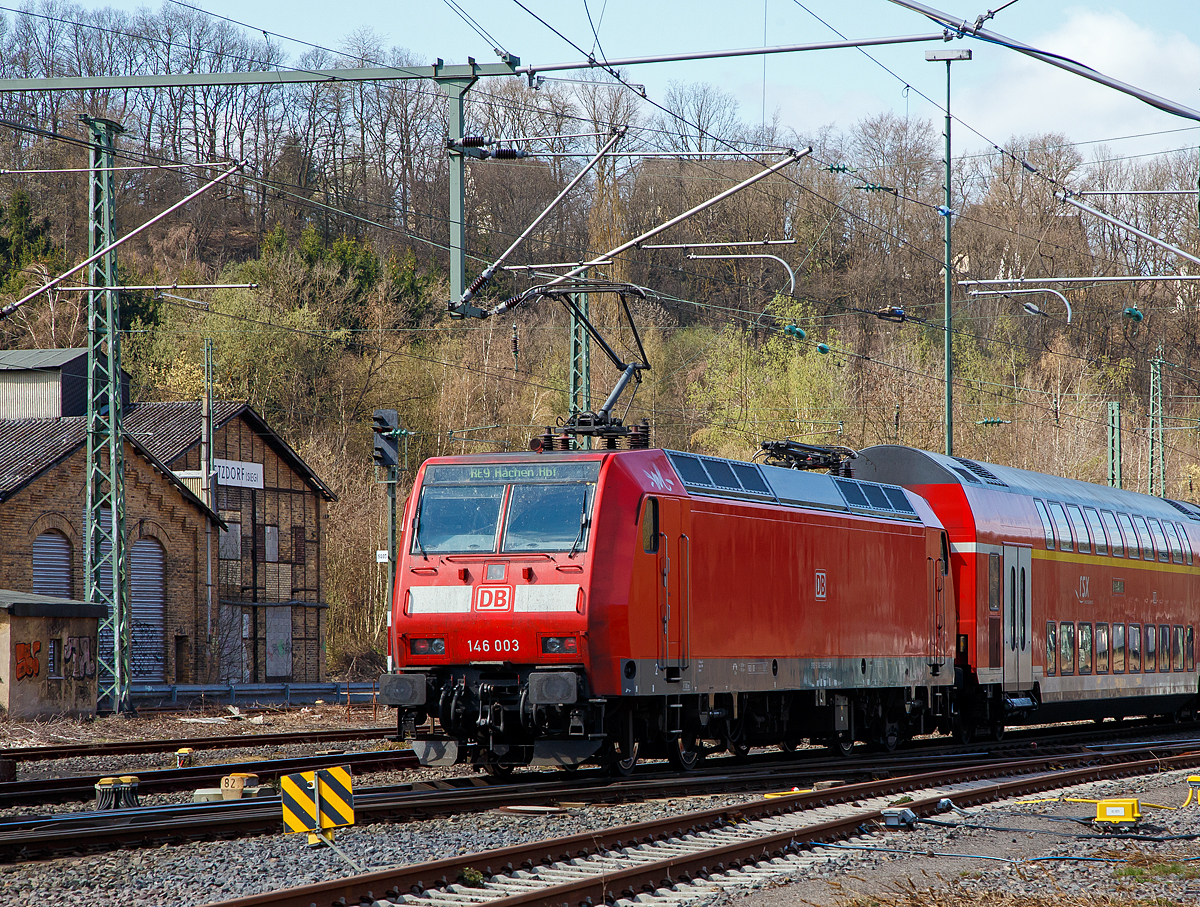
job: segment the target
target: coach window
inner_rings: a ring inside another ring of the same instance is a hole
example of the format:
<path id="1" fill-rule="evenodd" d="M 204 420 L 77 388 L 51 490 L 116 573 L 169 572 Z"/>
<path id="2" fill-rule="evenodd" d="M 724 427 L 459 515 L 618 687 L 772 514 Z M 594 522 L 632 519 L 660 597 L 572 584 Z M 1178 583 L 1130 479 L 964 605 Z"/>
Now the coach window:
<path id="1" fill-rule="evenodd" d="M 1146 520 L 1142 516 L 1135 515 L 1133 518 L 1138 537 L 1143 559 L 1154 561 L 1155 555 L 1153 548 L 1153 543 Z"/>
<path id="2" fill-rule="evenodd" d="M 1172 562 L 1178 564 L 1184 564 L 1183 555 L 1179 537 L 1172 522 L 1164 520 L 1162 524 L 1166 534 Z"/>
<path id="3" fill-rule="evenodd" d="M 1057 661 L 1057 624 L 1053 621 L 1048 621 L 1046 625 L 1046 644 L 1045 675 L 1052 676 L 1056 673 Z"/>
<path id="4" fill-rule="evenodd" d="M 1103 524 L 1097 511 L 1092 508 L 1085 508 L 1084 512 L 1093 540 L 1096 554 L 1101 555 L 1108 555 L 1108 545 Z"/>
<path id="5" fill-rule="evenodd" d="M 1072 539 L 1069 522 L 1062 504 L 1051 502 L 1049 508 L 1052 515 L 1059 542 L 1060 551 L 1072 551 Z"/>
<path id="6" fill-rule="evenodd" d="M 1144 626 L 1145 632 L 1145 672 L 1149 673 L 1157 671 L 1156 652 L 1157 633 L 1155 625 L 1149 624 Z"/>
<path id="7" fill-rule="evenodd" d="M 1076 538 L 1078 551 L 1085 554 L 1091 552 L 1091 548 L 1088 531 L 1085 522 L 1081 509 L 1075 505 L 1067 505 L 1067 509 Z"/>
<path id="8" fill-rule="evenodd" d="M 1109 649 L 1109 626 L 1105 623 L 1097 623 L 1095 629 L 1095 669 L 1097 674 L 1108 673 L 1110 656 Z"/>
<path id="9" fill-rule="evenodd" d="M 1158 666 L 1159 672 L 1169 672 L 1171 669 L 1171 628 L 1167 625 L 1160 625 L 1159 630 Z"/>
<path id="10" fill-rule="evenodd" d="M 1121 623 L 1115 623 L 1112 627 L 1112 671 L 1115 673 L 1125 673 L 1125 625 Z"/>
<path id="11" fill-rule="evenodd" d="M 1184 642 L 1184 630 L 1183 626 L 1175 625 L 1173 629 L 1172 660 L 1172 671 L 1183 671 L 1185 667 Z"/>
<path id="12" fill-rule="evenodd" d="M 1189 673 L 1195 671 L 1194 627 L 1190 625 L 1185 628 L 1185 645 L 1186 669 Z"/>
<path id="13" fill-rule="evenodd" d="M 1129 673 L 1140 673 L 1142 669 L 1141 644 L 1141 626 L 1138 624 L 1128 624 L 1128 669 Z"/>
<path id="14" fill-rule="evenodd" d="M 1074 624 L 1070 622 L 1062 622 L 1059 627 L 1059 666 L 1061 675 L 1069 675 L 1074 673 L 1074 648 L 1075 644 L 1074 631 Z"/>
<path id="15" fill-rule="evenodd" d="M 1078 641 L 1078 674 L 1088 674 L 1092 673 L 1093 649 L 1092 623 L 1080 622 L 1078 629 L 1079 636 Z"/>
<path id="16" fill-rule="evenodd" d="M 1046 542 L 1046 549 L 1053 550 L 1055 546 L 1055 540 L 1054 531 L 1048 514 L 1045 506 L 1041 500 L 1034 499 L 1034 503 L 1043 526 Z"/>
<path id="17" fill-rule="evenodd" d="M 653 497 L 647 497 L 645 504 L 642 519 L 642 537 L 643 549 L 645 553 L 657 553 L 659 545 L 659 531 L 658 500 Z"/>
<path id="18" fill-rule="evenodd" d="M 1136 559 L 1141 557 L 1141 541 L 1137 536 L 1132 522 L 1130 516 L 1124 513 L 1118 513 L 1117 517 L 1123 532 L 1128 553 L 1128 557 Z"/>
<path id="19" fill-rule="evenodd" d="M 1115 517 L 1111 511 L 1101 511 L 1101 516 L 1107 533 L 1112 555 L 1116 557 L 1124 557 L 1124 552 L 1123 545 L 1120 532 Z"/>
<path id="20" fill-rule="evenodd" d="M 1158 560 L 1164 562 L 1169 562 L 1170 556 L 1166 540 L 1161 525 L 1157 519 L 1149 519 L 1149 524 L 1154 543 L 1155 549 L 1157 553 Z"/>
<path id="21" fill-rule="evenodd" d="M 1002 668 L 1002 621 L 999 615 L 1001 604 L 1002 567 L 1000 554 L 992 553 L 989 557 L 988 577 L 989 581 L 989 639 L 989 668 Z"/>
<path id="22" fill-rule="evenodd" d="M 1178 530 L 1186 562 L 1189 565 L 1193 565 L 1193 551 L 1192 544 L 1186 531 L 1184 523 L 1176 523 Z"/>

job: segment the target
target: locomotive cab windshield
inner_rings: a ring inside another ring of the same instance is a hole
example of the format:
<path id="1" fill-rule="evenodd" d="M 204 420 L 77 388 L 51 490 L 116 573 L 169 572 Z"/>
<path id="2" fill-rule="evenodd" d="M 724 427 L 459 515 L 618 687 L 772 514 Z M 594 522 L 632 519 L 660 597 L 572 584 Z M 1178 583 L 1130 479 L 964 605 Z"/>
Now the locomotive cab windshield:
<path id="1" fill-rule="evenodd" d="M 533 463 L 430 466 L 427 470 L 413 523 L 411 555 L 570 552 L 571 556 L 587 549 L 590 513 L 600 466 L 599 460 L 575 463 Z"/>

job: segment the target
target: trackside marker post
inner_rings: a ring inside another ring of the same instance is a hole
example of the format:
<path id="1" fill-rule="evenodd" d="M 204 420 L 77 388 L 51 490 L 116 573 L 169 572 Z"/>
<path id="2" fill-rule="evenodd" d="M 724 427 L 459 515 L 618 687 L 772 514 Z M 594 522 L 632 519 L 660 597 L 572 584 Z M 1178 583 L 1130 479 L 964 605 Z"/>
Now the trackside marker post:
<path id="1" fill-rule="evenodd" d="M 280 789 L 283 821 L 286 833 L 307 832 L 309 845 L 327 844 L 356 871 L 361 872 L 360 867 L 333 843 L 334 829 L 354 825 L 353 785 L 349 765 L 287 775 L 280 778 Z"/>

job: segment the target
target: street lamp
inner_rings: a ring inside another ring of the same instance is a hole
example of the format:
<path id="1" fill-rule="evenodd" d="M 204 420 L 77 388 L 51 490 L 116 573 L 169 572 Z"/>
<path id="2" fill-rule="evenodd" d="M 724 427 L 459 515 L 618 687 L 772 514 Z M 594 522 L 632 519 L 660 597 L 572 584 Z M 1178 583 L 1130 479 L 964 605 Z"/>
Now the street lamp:
<path id="1" fill-rule="evenodd" d="M 951 313 L 952 269 L 951 223 L 953 212 L 951 208 L 951 156 L 950 67 L 952 62 L 970 60 L 973 52 L 967 49 L 929 51 L 925 52 L 925 60 L 931 62 L 946 62 L 946 95 L 944 137 L 945 152 L 944 205 L 938 211 L 945 218 L 944 235 L 944 324 L 945 336 L 945 447 L 947 456 L 953 456 L 952 377 L 952 317 Z"/>

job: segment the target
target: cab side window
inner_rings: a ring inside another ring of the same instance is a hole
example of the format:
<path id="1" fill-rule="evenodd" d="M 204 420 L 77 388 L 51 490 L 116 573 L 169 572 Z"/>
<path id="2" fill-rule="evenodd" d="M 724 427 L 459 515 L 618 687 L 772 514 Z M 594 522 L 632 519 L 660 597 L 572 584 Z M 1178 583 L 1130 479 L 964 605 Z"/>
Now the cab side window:
<path id="1" fill-rule="evenodd" d="M 645 502 L 642 517 L 642 536 L 643 552 L 648 553 L 657 553 L 659 545 L 659 524 L 658 501 L 655 497 L 648 497 Z"/>

